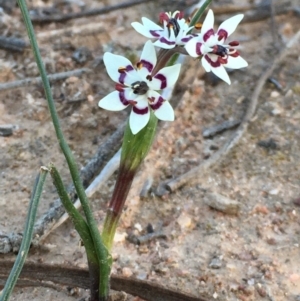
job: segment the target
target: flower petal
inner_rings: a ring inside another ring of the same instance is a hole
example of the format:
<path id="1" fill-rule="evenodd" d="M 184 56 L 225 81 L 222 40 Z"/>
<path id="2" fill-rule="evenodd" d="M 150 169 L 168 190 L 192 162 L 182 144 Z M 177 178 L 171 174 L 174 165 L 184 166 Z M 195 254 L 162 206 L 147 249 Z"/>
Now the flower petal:
<path id="1" fill-rule="evenodd" d="M 194 37 L 196 38 L 193 38 L 189 41 L 186 43 L 185 48 L 189 55 L 193 57 L 197 57 L 201 55 L 201 45 L 202 45 L 200 41 L 199 37 Z"/>
<path id="2" fill-rule="evenodd" d="M 226 20 L 219 26 L 217 34 L 219 35 L 221 33 L 225 31 L 226 32 L 225 39 L 229 36 L 235 31 L 238 24 L 240 23 L 244 16 L 243 14 L 239 14 Z"/>
<path id="3" fill-rule="evenodd" d="M 127 72 L 133 73 L 137 73 L 136 72 L 131 63 L 127 58 L 107 52 L 103 55 L 103 60 L 108 74 L 112 80 L 118 83 L 123 83 L 124 81 L 123 77 L 125 77 L 126 73 L 121 73 L 117 70 L 121 67 L 126 68 Z"/>
<path id="4" fill-rule="evenodd" d="M 142 17 L 142 21 L 144 26 L 150 30 L 162 30 L 161 26 L 158 25 L 149 19 L 145 17 Z"/>
<path id="5" fill-rule="evenodd" d="M 137 73 L 138 71 L 140 77 L 145 80 L 146 76 L 150 74 L 151 74 L 152 71 L 156 64 L 157 59 L 155 49 L 151 41 L 147 41 L 143 49 L 140 60 L 141 65 L 141 69 L 138 70 Z"/>
<path id="6" fill-rule="evenodd" d="M 213 25 L 214 27 L 214 15 L 212 10 L 210 9 L 207 14 L 205 19 L 202 25 L 201 32 L 204 42 L 206 42 L 210 36 L 214 34 Z"/>
<path id="7" fill-rule="evenodd" d="M 138 22 L 132 22 L 131 24 L 134 29 L 139 33 L 144 36 L 148 38 L 154 38 L 153 34 L 150 33 L 149 29 L 145 27 L 145 26 Z"/>
<path id="8" fill-rule="evenodd" d="M 234 57 L 230 56 L 228 56 L 228 59 L 227 64 L 224 64 L 225 67 L 233 69 L 238 69 L 243 68 L 248 66 L 247 60 L 246 62 L 241 56 Z"/>
<path id="9" fill-rule="evenodd" d="M 179 76 L 181 65 L 182 64 L 175 64 L 175 65 L 167 67 L 165 67 L 158 72 L 152 79 L 152 81 L 148 83 L 150 88 L 154 90 L 159 90 L 174 86 Z"/>
<path id="10" fill-rule="evenodd" d="M 211 70 L 211 66 L 204 56 L 203 56 L 201 60 L 202 65 L 206 72 L 210 72 Z"/>
<path id="11" fill-rule="evenodd" d="M 112 111 L 119 111 L 125 109 L 128 105 L 128 104 L 126 105 L 121 101 L 120 96 L 118 91 L 113 91 L 105 97 L 100 100 L 98 104 L 98 106 L 104 109 Z"/>
<path id="12" fill-rule="evenodd" d="M 223 65 L 218 66 L 220 67 L 212 67 L 211 70 L 214 74 L 224 81 L 230 85 L 231 83 L 230 79 Z"/>
<path id="13" fill-rule="evenodd" d="M 131 130 L 134 135 L 136 134 L 147 125 L 148 122 L 150 117 L 150 110 L 148 104 L 146 100 L 142 101 L 139 101 L 139 105 L 133 106 L 129 119 L 129 123 Z M 141 106 L 143 102 L 144 106 Z"/>
<path id="14" fill-rule="evenodd" d="M 175 117 L 174 111 L 171 105 L 168 101 L 164 101 L 160 107 L 156 110 L 154 112 L 155 115 L 158 119 L 166 121 L 174 121 Z"/>
<path id="15" fill-rule="evenodd" d="M 175 39 L 168 38 L 165 36 L 160 37 L 155 43 L 154 41 L 153 45 L 156 45 L 154 46 L 159 47 L 165 49 L 170 49 L 174 48 L 176 44 L 175 37 L 173 38 Z"/>

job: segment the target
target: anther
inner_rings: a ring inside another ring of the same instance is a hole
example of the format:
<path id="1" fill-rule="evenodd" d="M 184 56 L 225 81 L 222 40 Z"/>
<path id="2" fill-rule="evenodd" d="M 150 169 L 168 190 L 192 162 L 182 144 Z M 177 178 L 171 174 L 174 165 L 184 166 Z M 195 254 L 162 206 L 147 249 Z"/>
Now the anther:
<path id="1" fill-rule="evenodd" d="M 143 67 L 143 63 L 142 62 L 138 62 L 137 65 L 137 69 L 139 69 L 139 70 Z"/>
<path id="2" fill-rule="evenodd" d="M 233 41 L 228 44 L 229 45 L 233 47 L 240 45 L 239 44 L 239 42 L 237 41 Z"/>
<path id="3" fill-rule="evenodd" d="M 203 24 L 201 23 L 196 23 L 194 26 L 195 29 L 200 30 L 202 28 Z"/>
<path id="4" fill-rule="evenodd" d="M 126 71 L 126 67 L 119 67 L 118 70 L 119 73 L 125 73 Z"/>
<path id="5" fill-rule="evenodd" d="M 150 74 L 146 76 L 146 79 L 150 81 L 152 81 L 152 76 Z"/>

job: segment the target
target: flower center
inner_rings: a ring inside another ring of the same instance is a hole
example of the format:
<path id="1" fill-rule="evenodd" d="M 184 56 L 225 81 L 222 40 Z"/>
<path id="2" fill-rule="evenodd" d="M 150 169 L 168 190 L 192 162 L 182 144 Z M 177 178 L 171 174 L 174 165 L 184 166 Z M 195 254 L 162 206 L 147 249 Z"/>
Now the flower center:
<path id="1" fill-rule="evenodd" d="M 173 30 L 175 35 L 175 37 L 177 37 L 180 31 L 180 26 L 177 20 L 178 19 L 172 18 L 170 18 L 167 25 L 169 37 L 171 36 L 171 30 Z"/>
<path id="2" fill-rule="evenodd" d="M 212 53 L 217 54 L 215 55 L 221 56 L 223 57 L 227 55 L 228 51 L 227 53 L 227 48 L 226 48 L 223 46 L 219 45 L 215 45 L 213 48 L 213 49 Z"/>
<path id="3" fill-rule="evenodd" d="M 133 93 L 138 95 L 142 95 L 146 94 L 149 89 L 149 88 L 146 82 L 142 81 L 137 81 L 131 84 L 131 88 L 133 89 Z"/>

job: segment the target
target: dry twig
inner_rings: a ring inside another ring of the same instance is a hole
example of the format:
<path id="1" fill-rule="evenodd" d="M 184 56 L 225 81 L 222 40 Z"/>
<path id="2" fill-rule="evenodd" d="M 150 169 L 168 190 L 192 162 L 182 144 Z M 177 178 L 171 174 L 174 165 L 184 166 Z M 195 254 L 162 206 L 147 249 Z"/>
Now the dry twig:
<path id="1" fill-rule="evenodd" d="M 285 58 L 294 44 L 296 44 L 300 36 L 300 31 L 298 31 L 290 41 L 287 45 L 285 49 L 275 58 L 272 64 L 261 76 L 251 97 L 250 102 L 244 117 L 240 125 L 236 131 L 219 150 L 215 153 L 207 160 L 202 163 L 188 172 L 171 181 L 167 184 L 167 188 L 171 191 L 174 191 L 178 188 L 182 186 L 193 179 L 198 179 L 196 178 L 208 171 L 208 169 L 213 167 L 223 159 L 234 146 L 238 143 L 240 139 L 246 131 L 256 109 L 257 104 L 259 96 L 265 83 L 279 63 Z"/>
<path id="2" fill-rule="evenodd" d="M 24 49 L 30 45 L 22 39 L 18 38 L 10 37 L 0 36 L 0 49 L 2 49 L 19 52 L 23 52 Z"/>
<path id="3" fill-rule="evenodd" d="M 49 15 L 42 15 L 32 16 L 31 19 L 33 23 L 44 24 L 52 22 L 64 22 L 73 19 L 85 17 L 89 17 L 97 15 L 106 14 L 113 11 L 127 8 L 144 3 L 150 2 L 155 0 L 134 0 L 132 1 L 126 2 L 115 5 L 107 6 L 99 8 L 95 8 L 76 13 L 72 13 L 61 15 L 47 16 Z"/>
<path id="4" fill-rule="evenodd" d="M 34 78 L 28 78 L 21 80 L 14 81 L 1 84 L 0 85 L 0 91 L 3 91 L 13 89 L 30 85 L 41 84 L 42 82 L 41 77 L 36 77 Z M 61 80 L 68 78 L 72 76 L 77 76 L 77 77 L 87 73 L 91 72 L 91 70 L 87 68 L 83 68 L 81 69 L 77 69 L 65 72 L 47 75 L 50 82 Z"/>
<path id="5" fill-rule="evenodd" d="M 57 265 L 53 265 L 37 263 L 25 263 L 19 279 L 18 278 L 17 286 L 46 286 L 50 281 L 58 285 L 65 285 L 73 287 L 80 287 L 85 289 L 89 289 L 89 274 L 87 270 L 74 267 Z M 111 275 L 111 288 L 118 291 L 123 291 L 134 296 L 138 296 L 148 301 L 206 301 L 211 300 L 211 297 L 206 294 L 202 294 L 198 297 L 183 293 L 176 290 L 169 289 L 164 286 L 156 284 L 152 282 L 145 281 L 113 275 Z M 0 286 L 3 285 L 14 262 L 0 261 Z M 218 300 L 222 301 L 224 300 L 219 298 Z"/>

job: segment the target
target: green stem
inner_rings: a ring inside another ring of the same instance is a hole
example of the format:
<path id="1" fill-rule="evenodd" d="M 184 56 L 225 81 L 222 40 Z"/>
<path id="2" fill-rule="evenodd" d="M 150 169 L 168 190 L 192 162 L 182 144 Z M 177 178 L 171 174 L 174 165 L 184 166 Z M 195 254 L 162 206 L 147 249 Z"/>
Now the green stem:
<path id="1" fill-rule="evenodd" d="M 203 4 L 194 15 L 191 20 L 190 25 L 190 26 L 194 26 L 199 20 L 202 15 L 206 9 L 210 4 L 213 1 L 211 0 L 206 0 Z"/>
<path id="2" fill-rule="evenodd" d="M 86 251 L 89 268 L 90 280 L 91 300 L 98 300 L 99 290 L 99 281 L 109 281 L 109 276 L 110 270 L 106 264 L 100 268 L 105 269 L 107 275 L 101 279 L 99 279 L 99 263 L 89 228 L 86 222 L 74 205 L 70 199 L 68 194 L 64 186 L 61 178 L 59 173 L 53 164 L 50 164 L 49 170 L 56 188 L 59 196 L 74 225 L 82 240 Z M 102 286 L 108 286 L 108 283 L 102 283 Z"/>
<path id="3" fill-rule="evenodd" d="M 103 228 L 102 236 L 105 244 L 108 250 L 111 251 L 112 245 L 118 222 L 122 213 L 123 208 L 133 180 L 138 168 L 146 156 L 153 142 L 157 125 L 157 119 L 151 111 L 150 119 L 146 127 L 137 134 L 133 135 L 128 122 L 125 130 L 122 148 L 120 167 L 118 176 L 112 197 L 108 207 L 108 209 Z"/>
<path id="4" fill-rule="evenodd" d="M 30 202 L 22 241 L 16 260 L 4 287 L 3 291 L 0 294 L 0 301 L 5 301 L 9 300 L 9 298 L 17 281 L 22 269 L 26 259 L 30 246 L 32 240 L 34 224 L 36 216 L 38 206 L 41 194 L 43 190 L 43 186 L 45 181 L 48 170 L 47 168 L 41 167 L 40 173 L 36 181 L 32 196 Z"/>
<path id="5" fill-rule="evenodd" d="M 99 262 L 103 265 L 107 265 L 110 268 L 109 254 L 103 243 L 99 233 L 96 221 L 95 221 L 86 196 L 84 187 L 83 187 L 77 167 L 72 153 L 65 139 L 61 129 L 57 112 L 54 103 L 49 82 L 45 68 L 41 58 L 34 31 L 27 8 L 25 0 L 18 0 L 19 7 L 20 7 L 27 31 L 31 44 L 36 62 L 41 76 L 50 113 L 59 144 L 65 157 L 72 177 L 73 182 L 82 206 L 91 234 Z M 109 287 L 102 287 L 101 282 L 100 283 L 99 291 L 100 297 L 107 298 Z M 100 268 L 100 280 L 102 276 L 102 272 Z M 103 277 L 107 277 L 104 274 Z"/>

